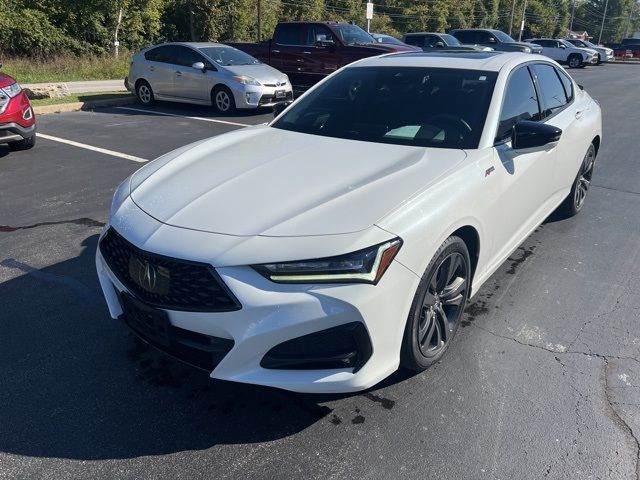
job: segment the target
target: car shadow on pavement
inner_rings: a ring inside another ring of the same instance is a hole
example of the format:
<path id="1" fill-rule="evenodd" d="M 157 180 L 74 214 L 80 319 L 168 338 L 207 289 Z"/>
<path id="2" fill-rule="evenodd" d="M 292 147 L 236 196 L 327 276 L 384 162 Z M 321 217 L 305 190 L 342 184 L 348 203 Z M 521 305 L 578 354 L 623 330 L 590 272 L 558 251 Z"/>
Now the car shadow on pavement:
<path id="1" fill-rule="evenodd" d="M 34 269 L 14 259 L 2 259 L 0 265 L 15 275 L 0 285 L 0 402 L 0 450 L 12 454 L 36 457 L 51 457 L 90 460 L 128 458 L 210 448 L 215 445 L 271 441 L 297 433 L 328 415 L 332 409 L 321 404 L 321 397 L 296 394 L 274 389 L 211 380 L 208 375 L 164 356 L 134 337 L 125 326 L 110 318 L 100 292 L 94 264 L 94 257 L 98 235 L 92 235 L 84 240 L 82 253 L 78 257 L 41 269 Z"/>

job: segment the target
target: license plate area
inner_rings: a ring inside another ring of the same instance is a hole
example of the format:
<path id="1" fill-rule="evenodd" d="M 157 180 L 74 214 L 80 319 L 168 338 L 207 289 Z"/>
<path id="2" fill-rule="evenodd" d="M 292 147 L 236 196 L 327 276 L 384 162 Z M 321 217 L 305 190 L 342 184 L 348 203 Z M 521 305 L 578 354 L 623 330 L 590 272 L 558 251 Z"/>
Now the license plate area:
<path id="1" fill-rule="evenodd" d="M 286 98 L 286 95 L 285 90 L 275 90 L 275 98 L 277 99 Z"/>
<path id="2" fill-rule="evenodd" d="M 134 330 L 151 341 L 160 345 L 168 347 L 171 345 L 171 338 L 170 333 L 171 325 L 167 313 L 161 310 L 153 308 L 139 301 L 127 293 L 123 291 L 120 296 L 126 323 Z"/>

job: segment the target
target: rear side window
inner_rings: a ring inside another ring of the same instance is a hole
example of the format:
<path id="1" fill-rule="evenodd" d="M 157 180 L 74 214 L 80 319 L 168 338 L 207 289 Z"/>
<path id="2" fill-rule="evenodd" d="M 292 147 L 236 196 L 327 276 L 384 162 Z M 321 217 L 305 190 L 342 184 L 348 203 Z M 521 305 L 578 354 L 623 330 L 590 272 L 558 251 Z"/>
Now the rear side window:
<path id="1" fill-rule="evenodd" d="M 174 63 L 174 58 L 172 52 L 172 45 L 165 45 L 154 48 L 148 51 L 144 55 L 146 60 L 154 61 L 158 62 L 167 63 Z"/>
<path id="2" fill-rule="evenodd" d="M 407 37 L 406 35 L 404 42 L 410 45 L 415 46 L 422 47 L 424 44 L 424 38 L 423 36 L 415 35 L 408 35 Z"/>
<path id="3" fill-rule="evenodd" d="M 534 86 L 532 78 L 527 67 L 521 67 L 512 73 L 507 85 L 498 127 L 496 138 L 497 142 L 503 140 L 509 137 L 512 128 L 519 120 L 527 120 L 536 121 L 540 120 L 540 115 L 537 95 Z"/>
<path id="4" fill-rule="evenodd" d="M 545 118 L 550 116 L 563 109 L 568 102 L 564 87 L 555 68 L 551 65 L 539 64 L 535 64 L 533 69 L 541 96 L 541 102 L 542 117 Z"/>
<path id="5" fill-rule="evenodd" d="M 478 37 L 477 32 L 473 31 L 458 31 L 452 35 L 457 38 L 461 43 L 472 44 L 479 43 L 476 38 Z"/>
<path id="6" fill-rule="evenodd" d="M 302 45 L 302 32 L 306 25 L 293 23 L 291 24 L 280 24 L 277 28 L 274 38 L 274 42 L 278 44 L 285 45 Z"/>

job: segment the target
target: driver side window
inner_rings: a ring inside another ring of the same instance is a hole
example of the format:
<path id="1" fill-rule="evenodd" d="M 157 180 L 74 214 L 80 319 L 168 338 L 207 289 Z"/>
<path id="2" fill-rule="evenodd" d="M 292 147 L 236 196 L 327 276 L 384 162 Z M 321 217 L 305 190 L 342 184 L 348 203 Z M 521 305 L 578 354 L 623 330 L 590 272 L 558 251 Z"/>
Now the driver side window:
<path id="1" fill-rule="evenodd" d="M 506 88 L 496 136 L 496 141 L 502 141 L 508 139 L 511 133 L 512 128 L 519 120 L 525 120 L 538 121 L 541 117 L 539 107 L 538 98 L 529 69 L 526 67 L 521 67 L 512 73 L 508 81 Z"/>

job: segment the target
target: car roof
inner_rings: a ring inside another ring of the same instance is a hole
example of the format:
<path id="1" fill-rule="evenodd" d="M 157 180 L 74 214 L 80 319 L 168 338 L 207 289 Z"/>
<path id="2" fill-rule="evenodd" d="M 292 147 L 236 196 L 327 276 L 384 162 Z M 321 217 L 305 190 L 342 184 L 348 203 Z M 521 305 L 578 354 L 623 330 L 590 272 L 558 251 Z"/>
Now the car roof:
<path id="1" fill-rule="evenodd" d="M 488 28 L 457 28 L 459 29 L 454 29 L 450 30 L 450 32 L 467 31 L 484 31 L 495 32 L 500 31 L 500 30 Z"/>
<path id="2" fill-rule="evenodd" d="M 425 35 L 427 34 L 432 35 L 443 35 L 443 33 L 439 32 L 410 32 L 405 34 L 406 36 L 415 35 Z"/>
<path id="3" fill-rule="evenodd" d="M 370 66 L 392 66 L 448 68 L 490 71 L 500 71 L 507 63 L 519 60 L 523 62 L 533 60 L 548 60 L 548 57 L 517 52 L 477 51 L 461 51 L 429 52 L 404 52 L 387 54 L 375 57 L 370 57 L 356 63 L 355 67 Z"/>

